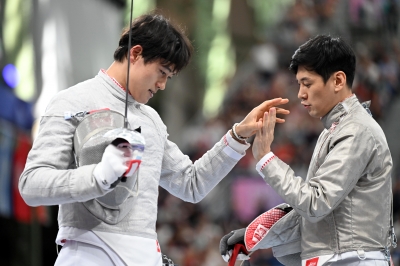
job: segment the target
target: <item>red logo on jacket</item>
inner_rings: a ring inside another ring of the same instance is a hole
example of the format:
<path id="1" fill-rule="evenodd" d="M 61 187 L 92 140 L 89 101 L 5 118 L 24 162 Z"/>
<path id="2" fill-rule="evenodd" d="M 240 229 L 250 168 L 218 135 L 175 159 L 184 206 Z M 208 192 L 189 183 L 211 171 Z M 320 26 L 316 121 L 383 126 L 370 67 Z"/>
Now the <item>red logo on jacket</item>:
<path id="1" fill-rule="evenodd" d="M 306 266 L 317 266 L 318 264 L 319 257 L 317 257 L 307 260 L 306 261 Z"/>

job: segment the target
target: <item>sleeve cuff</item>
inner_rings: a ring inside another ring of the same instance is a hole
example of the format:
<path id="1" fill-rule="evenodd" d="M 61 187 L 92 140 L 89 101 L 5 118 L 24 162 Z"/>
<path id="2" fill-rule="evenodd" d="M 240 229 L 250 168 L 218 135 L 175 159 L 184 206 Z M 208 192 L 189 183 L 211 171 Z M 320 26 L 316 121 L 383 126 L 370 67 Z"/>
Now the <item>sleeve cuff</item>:
<path id="1" fill-rule="evenodd" d="M 246 150 L 250 147 L 250 144 L 246 142 L 247 143 L 243 144 L 235 140 L 231 135 L 229 131 L 225 134 L 226 142 L 227 140 L 227 145 L 229 146 L 238 153 L 244 155 Z"/>
<path id="2" fill-rule="evenodd" d="M 274 153 L 270 152 L 269 151 L 256 165 L 256 169 L 259 174 L 264 178 L 265 178 L 264 173 L 263 175 L 262 171 L 269 162 L 275 157 Z"/>

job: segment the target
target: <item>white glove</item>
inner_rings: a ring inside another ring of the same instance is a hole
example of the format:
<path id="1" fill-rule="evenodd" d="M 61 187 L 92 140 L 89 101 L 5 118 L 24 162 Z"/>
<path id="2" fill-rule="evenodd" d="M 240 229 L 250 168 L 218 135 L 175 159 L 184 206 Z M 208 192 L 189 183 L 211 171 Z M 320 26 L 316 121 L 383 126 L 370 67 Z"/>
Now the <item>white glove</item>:
<path id="1" fill-rule="evenodd" d="M 231 249 L 227 251 L 226 255 L 222 255 L 222 257 L 225 262 L 229 262 L 231 257 L 232 257 L 233 250 Z M 250 258 L 250 256 L 246 255 L 243 253 L 239 253 L 237 256 L 236 260 L 249 260 Z M 245 264 L 240 264 L 243 265 Z"/>
<path id="2" fill-rule="evenodd" d="M 93 172 L 93 174 L 97 181 L 100 186 L 105 190 L 111 190 L 112 188 L 110 187 L 118 178 L 122 176 L 127 169 L 126 162 L 130 159 L 124 156 L 124 151 L 119 149 L 110 143 L 106 148 L 103 154 L 101 162 L 97 164 Z"/>

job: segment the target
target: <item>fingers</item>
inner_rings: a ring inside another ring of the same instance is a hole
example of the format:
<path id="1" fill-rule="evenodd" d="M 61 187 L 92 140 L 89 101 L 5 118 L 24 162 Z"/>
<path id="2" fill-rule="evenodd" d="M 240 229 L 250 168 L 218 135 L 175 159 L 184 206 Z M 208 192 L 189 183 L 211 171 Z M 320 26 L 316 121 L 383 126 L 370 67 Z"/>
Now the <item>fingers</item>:
<path id="1" fill-rule="evenodd" d="M 260 128 L 259 126 L 259 128 L 255 133 L 255 142 L 256 140 L 256 139 L 261 137 L 262 133 L 263 123 Z"/>
<path id="2" fill-rule="evenodd" d="M 285 119 L 280 118 L 276 118 L 276 123 L 284 123 L 285 121 Z"/>
<path id="3" fill-rule="evenodd" d="M 286 99 L 278 98 L 265 101 L 258 106 L 253 109 L 239 124 L 236 128 L 236 132 L 240 135 L 246 137 L 250 137 L 257 133 L 262 127 L 264 115 L 265 112 L 269 112 L 270 109 L 273 108 L 275 109 L 275 115 L 278 114 L 286 115 L 290 113 L 290 111 L 279 107 L 274 107 L 277 105 L 285 104 L 289 102 L 289 100 L 285 98 Z M 276 118 L 274 123 L 284 123 L 286 119 L 280 118 Z"/>
<path id="4" fill-rule="evenodd" d="M 256 136 L 254 140 L 252 150 L 254 158 L 258 161 L 267 154 L 271 151 L 271 144 L 273 140 L 274 136 L 274 129 L 276 121 L 276 108 L 272 108 L 267 112 L 263 112 L 263 126 L 256 132 Z"/>
<path id="5" fill-rule="evenodd" d="M 264 112 L 264 117 L 259 119 L 258 123 L 262 123 L 262 125 L 256 132 L 255 130 L 256 137 L 258 136 L 260 137 L 271 125 L 273 129 L 275 127 L 275 123 L 284 123 L 285 121 L 285 119 L 280 118 L 276 117 L 276 109 L 274 108 L 272 108 L 268 111 L 270 112 Z"/>
<path id="6" fill-rule="evenodd" d="M 268 117 L 268 123 L 267 121 L 268 128 L 269 130 L 273 130 L 276 122 L 276 109 L 274 108 L 270 108 L 269 112 L 267 113 Z"/>
<path id="7" fill-rule="evenodd" d="M 270 108 L 269 112 L 265 112 L 264 115 L 264 121 L 263 128 L 262 128 L 265 134 L 272 130 L 272 134 L 273 133 L 274 127 L 277 120 L 276 115 L 276 109 L 274 108 Z M 283 120 L 282 118 L 281 120 Z"/>
<path id="8" fill-rule="evenodd" d="M 276 98 L 265 101 L 264 103 L 268 103 L 270 106 L 274 106 L 288 103 L 290 101 L 286 98 L 284 98 L 278 97 L 280 98 Z"/>
<path id="9" fill-rule="evenodd" d="M 290 114 L 290 111 L 282 108 L 277 107 L 275 108 L 274 106 L 275 111 L 276 109 L 276 114 L 281 114 L 286 115 Z M 280 118 L 276 117 L 276 123 L 284 123 L 285 121 L 285 119 Z M 270 111 L 272 109 L 271 107 Z"/>
<path id="10" fill-rule="evenodd" d="M 267 110 L 272 107 L 279 106 L 277 105 L 282 105 L 287 103 L 290 101 L 286 98 L 276 98 L 269 100 L 265 101 L 261 104 L 258 106 L 261 108 Z"/>
<path id="11" fill-rule="evenodd" d="M 279 107 L 275 107 L 275 106 L 288 103 L 290 101 L 289 100 L 285 98 L 285 99 L 280 98 L 276 98 L 274 99 L 265 101 L 257 107 L 260 112 L 261 110 L 261 114 L 257 115 L 263 117 L 263 113 L 267 112 L 272 108 L 274 108 L 276 112 L 275 115 L 278 114 L 286 115 L 290 114 L 290 111 L 286 109 Z M 285 121 L 285 119 L 280 118 L 276 118 L 276 123 L 284 123 Z"/>
<path id="12" fill-rule="evenodd" d="M 286 109 L 278 107 L 276 107 L 276 113 L 279 114 L 286 114 L 284 115 L 290 114 L 290 111 Z"/>
<path id="13" fill-rule="evenodd" d="M 244 228 L 236 230 L 232 231 L 235 233 L 230 237 L 228 238 L 227 243 L 229 245 L 233 245 L 242 242 L 244 242 L 244 236 L 246 229 L 247 228 Z"/>
<path id="14" fill-rule="evenodd" d="M 230 237 L 235 233 L 233 231 L 223 237 L 220 241 L 220 251 L 221 255 L 226 255 L 226 254 L 228 250 L 228 246 L 227 242 Z"/>
<path id="15" fill-rule="evenodd" d="M 263 123 L 263 119 L 261 118 L 260 118 L 257 123 L 257 130 L 261 128 L 262 128 Z"/>
<path id="16" fill-rule="evenodd" d="M 269 114 L 270 126 L 271 124 L 274 128 L 276 121 L 276 112 L 277 114 L 276 108 L 270 108 Z"/>
<path id="17" fill-rule="evenodd" d="M 266 132 L 267 132 L 268 128 L 269 124 L 268 126 L 269 120 L 269 112 L 265 112 L 264 115 L 263 131 Z"/>
<path id="18" fill-rule="evenodd" d="M 271 141 L 271 144 L 274 136 L 274 131 L 276 123 L 276 112 L 275 108 L 271 108 L 269 113 L 268 116 L 268 130 L 267 134 L 268 134 Z"/>
<path id="19" fill-rule="evenodd" d="M 274 108 L 276 109 L 276 114 L 282 114 L 286 115 L 290 114 L 290 111 L 282 108 L 276 107 L 278 108 Z M 284 123 L 285 121 L 285 119 L 280 118 L 276 117 L 276 123 Z"/>

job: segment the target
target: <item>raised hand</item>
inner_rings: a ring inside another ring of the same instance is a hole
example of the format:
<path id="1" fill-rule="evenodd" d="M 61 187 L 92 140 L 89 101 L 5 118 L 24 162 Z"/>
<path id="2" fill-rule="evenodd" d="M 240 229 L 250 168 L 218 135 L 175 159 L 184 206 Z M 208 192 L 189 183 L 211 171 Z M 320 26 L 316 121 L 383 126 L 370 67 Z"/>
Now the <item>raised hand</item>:
<path id="1" fill-rule="evenodd" d="M 286 99 L 278 98 L 265 101 L 255 108 L 235 127 L 236 133 L 240 136 L 245 138 L 250 137 L 256 133 L 262 126 L 262 122 L 265 112 L 269 112 L 270 108 L 275 107 L 276 113 L 277 114 L 282 114 L 286 115 L 290 113 L 290 111 L 283 108 L 276 107 L 277 106 L 285 104 L 289 102 L 289 100 L 285 98 Z M 284 123 L 285 119 L 280 118 L 276 118 L 276 123 Z"/>
<path id="2" fill-rule="evenodd" d="M 252 150 L 254 158 L 258 161 L 265 155 L 271 151 L 270 147 L 274 138 L 274 131 L 275 125 L 278 120 L 276 117 L 276 112 L 275 108 L 270 108 L 269 112 L 264 112 L 263 124 L 261 128 L 257 131 L 256 136 L 253 143 Z"/>

